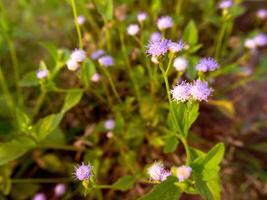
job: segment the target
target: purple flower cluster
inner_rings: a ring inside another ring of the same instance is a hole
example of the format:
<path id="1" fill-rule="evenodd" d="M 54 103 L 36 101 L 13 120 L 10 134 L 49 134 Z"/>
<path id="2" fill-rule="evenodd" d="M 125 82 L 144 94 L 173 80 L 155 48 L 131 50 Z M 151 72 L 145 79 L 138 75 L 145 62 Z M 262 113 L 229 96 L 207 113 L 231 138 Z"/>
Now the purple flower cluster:
<path id="1" fill-rule="evenodd" d="M 213 71 L 219 68 L 219 64 L 217 63 L 215 59 L 209 57 L 207 58 L 202 58 L 196 66 L 196 70 L 198 71 L 205 72 L 209 71 Z"/>
<path id="2" fill-rule="evenodd" d="M 219 4 L 218 8 L 219 7 L 221 9 L 226 9 L 230 8 L 233 4 L 232 0 L 222 0 Z"/>
<path id="3" fill-rule="evenodd" d="M 244 46 L 249 49 L 253 50 L 257 48 L 258 47 L 262 47 L 267 45 L 267 35 L 263 33 L 260 33 L 258 34 L 252 38 L 248 39 L 245 40 Z"/>
<path id="4" fill-rule="evenodd" d="M 98 59 L 98 62 L 102 65 L 106 67 L 112 66 L 114 63 L 113 62 L 113 58 L 111 56 L 105 55 L 107 56 L 104 56 Z"/>
<path id="5" fill-rule="evenodd" d="M 89 164 L 87 165 L 86 166 L 83 162 L 82 165 L 80 165 L 76 167 L 75 166 L 75 170 L 74 174 L 76 178 L 77 179 L 81 181 L 86 180 L 88 180 L 92 175 L 92 171 L 93 167 Z"/>
<path id="6" fill-rule="evenodd" d="M 211 94 L 213 90 L 212 88 L 209 88 L 208 83 L 207 81 L 201 82 L 203 81 L 197 80 L 192 84 L 185 82 L 183 82 L 179 84 L 176 85 L 171 92 L 173 100 L 181 102 L 184 102 L 190 99 L 191 97 L 193 100 L 200 101 L 207 101 L 208 98 Z"/>
<path id="7" fill-rule="evenodd" d="M 169 51 L 175 53 L 182 51 L 183 47 L 184 49 L 184 44 L 180 39 L 178 42 L 174 42 L 170 40 L 162 38 L 160 34 L 161 33 L 156 32 L 152 34 L 149 42 L 147 46 L 147 50 L 146 52 L 150 55 L 154 57 L 158 57 L 164 55 Z"/>
<path id="8" fill-rule="evenodd" d="M 91 54 L 90 56 L 92 60 L 96 60 L 105 54 L 105 51 L 101 49 L 97 50 L 92 53 Z"/>
<path id="9" fill-rule="evenodd" d="M 162 30 L 170 28 L 173 26 L 173 21 L 171 17 L 169 16 L 163 16 L 159 18 L 157 22 L 157 26 L 159 30 Z"/>
<path id="10" fill-rule="evenodd" d="M 72 71 L 74 71 L 78 69 L 79 68 L 79 64 L 85 60 L 86 58 L 86 52 L 83 50 L 79 49 L 75 49 L 72 53 L 70 58 L 67 62 L 66 65 L 67 63 L 67 68 Z"/>
<path id="11" fill-rule="evenodd" d="M 168 47 L 169 40 L 162 38 L 158 40 L 150 40 L 148 45 L 147 46 L 147 50 L 146 52 L 150 55 L 156 57 L 162 56 L 162 55 L 166 54 L 169 48 Z"/>
<path id="12" fill-rule="evenodd" d="M 151 180 L 156 181 L 164 181 L 168 178 L 167 177 L 171 175 L 170 171 L 165 169 L 163 166 L 163 164 L 158 162 L 155 162 L 153 165 L 148 168 L 148 172 L 147 170 L 149 176 Z"/>
<path id="13" fill-rule="evenodd" d="M 182 40 L 177 41 L 179 42 L 175 42 L 169 41 L 168 44 L 168 49 L 172 52 L 174 53 L 182 51 L 182 50 L 184 47 L 185 46 Z"/>

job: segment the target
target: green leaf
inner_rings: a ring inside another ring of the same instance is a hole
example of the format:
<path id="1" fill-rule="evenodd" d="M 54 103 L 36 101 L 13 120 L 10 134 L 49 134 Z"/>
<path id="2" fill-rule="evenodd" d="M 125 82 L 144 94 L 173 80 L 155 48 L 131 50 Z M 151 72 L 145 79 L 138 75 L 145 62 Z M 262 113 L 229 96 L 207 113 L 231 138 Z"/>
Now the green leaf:
<path id="1" fill-rule="evenodd" d="M 175 120 L 171 120 L 171 116 L 169 116 L 169 125 L 173 131 L 178 132 L 184 136 L 185 137 L 186 137 L 191 126 L 195 121 L 197 118 L 199 114 L 198 112 L 199 108 L 199 103 L 195 102 L 187 102 L 187 103 L 172 101 L 171 104 L 174 114 L 173 113 Z"/>
<path id="2" fill-rule="evenodd" d="M 97 8 L 98 12 L 102 15 L 105 20 L 111 20 L 113 17 L 113 1 L 111 0 L 94 0 L 94 2 Z"/>
<path id="3" fill-rule="evenodd" d="M 220 195 L 221 191 L 220 186 L 220 179 L 218 175 L 215 178 L 209 181 L 204 181 L 200 179 L 196 179 L 196 188 L 197 190 L 204 199 L 209 200 L 219 200 L 221 199 Z"/>
<path id="4" fill-rule="evenodd" d="M 91 60 L 87 59 L 83 62 L 83 63 L 81 67 L 81 79 L 85 86 L 88 87 L 90 82 L 91 82 L 92 77 L 96 70 L 95 67 L 94 63 Z"/>
<path id="5" fill-rule="evenodd" d="M 49 115 L 44 118 L 41 119 L 36 123 L 34 127 L 35 133 L 36 138 L 40 141 L 44 140 L 48 135 L 58 127 L 63 117 L 63 114 L 61 113 L 57 113 L 59 114 L 53 114 Z"/>
<path id="6" fill-rule="evenodd" d="M 22 137 L 19 137 L 6 143 L 0 143 L 0 165 L 6 164 L 7 163 L 18 158 L 34 147 L 36 146 L 35 142 L 31 139 L 25 136 L 20 136 Z"/>
<path id="7" fill-rule="evenodd" d="M 134 182 L 134 177 L 132 176 L 127 175 L 127 176 L 122 177 L 119 179 L 114 183 L 113 183 L 111 187 L 114 189 L 124 191 L 128 190 L 132 188 L 135 181 Z"/>
<path id="8" fill-rule="evenodd" d="M 20 109 L 18 108 L 16 108 L 16 119 L 19 130 L 26 133 L 31 129 L 31 121 L 28 115 Z"/>
<path id="9" fill-rule="evenodd" d="M 8 195 L 10 193 L 11 189 L 11 182 L 10 178 L 5 178 L 1 176 L 0 177 L 0 192 L 5 195 Z"/>
<path id="10" fill-rule="evenodd" d="M 196 45 L 198 41 L 198 31 L 194 21 L 192 20 L 190 20 L 190 21 L 187 25 L 184 31 L 184 33 L 183 37 L 184 41 L 188 43 L 189 45 L 190 43 L 190 46 Z"/>
<path id="11" fill-rule="evenodd" d="M 56 62 L 58 57 L 58 52 L 56 46 L 55 47 L 54 43 L 50 42 L 40 42 L 40 45 L 46 49 L 49 53 L 53 59 L 54 62 Z"/>
<path id="12" fill-rule="evenodd" d="M 36 71 L 32 71 L 27 73 L 26 73 L 19 82 L 19 86 L 23 87 L 27 87 L 36 86 L 39 84 L 39 81 L 36 75 Z"/>
<path id="13" fill-rule="evenodd" d="M 175 151 L 178 145 L 179 141 L 175 135 L 170 135 L 172 136 L 168 136 L 165 142 L 164 151 L 164 153 L 170 153 Z"/>
<path id="14" fill-rule="evenodd" d="M 181 194 L 181 193 L 178 187 L 173 184 L 178 181 L 176 177 L 171 176 L 169 177 L 168 177 L 166 181 L 163 182 L 156 186 L 155 187 L 152 191 L 148 193 L 144 196 L 140 198 L 137 199 L 140 200 L 178 200 Z"/>
<path id="15" fill-rule="evenodd" d="M 62 113 L 65 113 L 66 112 L 77 104 L 78 104 L 83 94 L 83 90 L 77 89 L 73 89 L 75 90 L 69 90 L 69 91 L 66 95 L 63 107 L 61 110 Z"/>
<path id="16" fill-rule="evenodd" d="M 213 147 L 207 154 L 201 163 L 201 165 L 204 165 L 210 167 L 208 168 L 217 167 L 219 165 L 223 158 L 225 149 L 223 143 L 219 143 Z"/>

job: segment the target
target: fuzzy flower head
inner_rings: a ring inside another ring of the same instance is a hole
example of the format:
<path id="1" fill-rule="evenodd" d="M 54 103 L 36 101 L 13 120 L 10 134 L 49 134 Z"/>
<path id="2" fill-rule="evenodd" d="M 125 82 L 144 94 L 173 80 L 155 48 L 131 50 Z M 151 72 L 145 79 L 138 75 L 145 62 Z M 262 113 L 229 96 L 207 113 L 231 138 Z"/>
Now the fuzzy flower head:
<path id="1" fill-rule="evenodd" d="M 159 32 L 155 32 L 151 34 L 149 42 L 150 41 L 156 41 L 161 40 L 162 36 Z"/>
<path id="2" fill-rule="evenodd" d="M 173 21 L 171 17 L 169 16 L 163 16 L 159 18 L 157 22 L 157 26 L 159 30 L 164 30 L 172 27 L 173 25 Z"/>
<path id="3" fill-rule="evenodd" d="M 96 73 L 94 73 L 91 79 L 92 82 L 98 82 L 99 81 L 101 77 L 100 74 Z"/>
<path id="4" fill-rule="evenodd" d="M 222 0 L 219 4 L 218 8 L 219 7 L 221 9 L 226 9 L 230 8 L 233 4 L 232 0 Z"/>
<path id="5" fill-rule="evenodd" d="M 113 119 L 109 119 L 104 122 L 104 127 L 108 130 L 113 130 L 115 126 L 115 121 Z"/>
<path id="6" fill-rule="evenodd" d="M 257 11 L 257 17 L 261 19 L 266 19 L 267 17 L 267 10 L 265 9 L 261 9 Z"/>
<path id="7" fill-rule="evenodd" d="M 151 180 L 158 181 L 163 181 L 170 175 L 169 171 L 165 170 L 162 163 L 158 162 L 155 162 L 153 165 L 148 168 L 147 172 Z"/>
<path id="8" fill-rule="evenodd" d="M 79 63 L 84 61 L 86 57 L 86 52 L 83 50 L 79 49 L 75 49 L 72 53 L 71 55 L 71 59 L 74 61 L 75 61 Z"/>
<path id="9" fill-rule="evenodd" d="M 81 180 L 79 181 L 88 180 L 92 174 L 92 166 L 90 164 L 86 165 L 83 162 L 82 165 L 77 166 L 75 169 L 74 176 L 75 174 L 76 179 Z"/>
<path id="10" fill-rule="evenodd" d="M 71 59 L 67 61 L 67 67 L 70 71 L 74 71 L 78 69 L 79 67 L 78 61 L 77 63 L 74 59 Z"/>
<path id="11" fill-rule="evenodd" d="M 267 45 L 267 35 L 265 34 L 261 33 L 259 34 L 254 37 L 255 44 L 260 47 Z"/>
<path id="12" fill-rule="evenodd" d="M 219 69 L 219 64 L 217 63 L 215 59 L 211 58 L 202 58 L 196 66 L 196 70 L 199 71 L 205 72 L 209 71 L 213 71 L 217 69 L 218 67 Z"/>
<path id="13" fill-rule="evenodd" d="M 92 60 L 96 60 L 105 54 L 105 51 L 101 49 L 97 50 L 93 52 L 92 53 L 90 56 Z"/>
<path id="14" fill-rule="evenodd" d="M 169 48 L 168 45 L 169 41 L 167 39 L 163 39 L 163 38 L 159 40 L 150 40 L 148 46 L 147 44 L 147 48 L 146 52 L 150 55 L 156 57 L 158 57 L 162 55 L 166 54 Z"/>
<path id="15" fill-rule="evenodd" d="M 192 168 L 188 166 L 183 165 L 183 166 L 178 167 L 176 171 L 176 174 L 179 180 L 179 182 L 181 182 L 189 178 L 191 174 Z"/>
<path id="16" fill-rule="evenodd" d="M 128 26 L 127 29 L 127 33 L 132 36 L 135 36 L 137 33 L 138 35 L 138 33 L 140 30 L 139 26 L 136 24 L 132 24 Z"/>
<path id="17" fill-rule="evenodd" d="M 35 194 L 32 200 L 46 200 L 46 197 L 44 193 L 39 193 Z"/>
<path id="18" fill-rule="evenodd" d="M 102 65 L 106 67 L 112 66 L 114 63 L 113 62 L 113 58 L 111 56 L 105 55 L 107 56 L 104 56 L 98 59 L 98 62 Z"/>
<path id="19" fill-rule="evenodd" d="M 190 96 L 190 92 L 192 85 L 189 83 L 183 81 L 182 83 L 176 85 L 171 92 L 173 100 L 181 102 L 185 102 L 185 101 L 189 100 Z"/>
<path id="20" fill-rule="evenodd" d="M 207 101 L 208 98 L 211 94 L 213 90 L 214 89 L 209 88 L 208 83 L 207 81 L 201 82 L 203 81 L 198 80 L 197 79 L 191 87 L 190 92 L 190 93 L 193 99 L 197 101 Z"/>
<path id="21" fill-rule="evenodd" d="M 146 20 L 147 16 L 147 13 L 143 12 L 140 12 L 139 14 L 138 12 L 137 19 L 140 23 Z"/>
<path id="22" fill-rule="evenodd" d="M 177 42 L 175 42 L 169 41 L 168 44 L 169 51 L 175 53 L 182 51 L 183 47 L 184 49 L 184 44 L 181 40 Z"/>
<path id="23" fill-rule="evenodd" d="M 256 45 L 257 46 L 254 39 L 246 39 L 244 43 L 244 46 L 249 49 L 254 50 L 252 49 L 256 49 Z"/>
<path id="24" fill-rule="evenodd" d="M 54 189 L 55 196 L 59 197 L 60 196 L 64 195 L 65 191 L 66 193 L 66 188 L 65 184 L 61 183 L 60 183 L 56 185 Z"/>
<path id="25" fill-rule="evenodd" d="M 81 15 L 77 17 L 77 22 L 79 25 L 83 25 L 84 24 L 86 20 L 84 16 Z"/>
<path id="26" fill-rule="evenodd" d="M 184 58 L 182 57 L 178 57 L 174 59 L 174 63 L 173 64 L 174 68 L 178 71 L 183 71 L 181 72 L 185 71 L 188 66 L 188 61 Z"/>
<path id="27" fill-rule="evenodd" d="M 168 170 L 163 170 L 161 176 L 160 181 L 164 181 L 168 178 L 167 177 L 171 176 L 171 172 Z"/>
<path id="28" fill-rule="evenodd" d="M 40 69 L 38 70 L 37 71 L 36 76 L 38 79 L 42 79 L 48 76 L 48 72 L 50 72 L 46 69 Z"/>

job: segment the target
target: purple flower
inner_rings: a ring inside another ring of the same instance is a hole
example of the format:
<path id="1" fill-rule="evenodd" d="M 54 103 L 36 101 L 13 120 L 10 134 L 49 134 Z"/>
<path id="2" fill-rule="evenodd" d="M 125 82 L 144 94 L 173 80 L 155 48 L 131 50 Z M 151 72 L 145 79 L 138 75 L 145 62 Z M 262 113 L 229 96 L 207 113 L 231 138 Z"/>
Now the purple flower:
<path id="1" fill-rule="evenodd" d="M 109 119 L 104 122 L 104 126 L 107 130 L 111 130 L 114 129 L 115 125 L 115 121 L 113 119 Z"/>
<path id="2" fill-rule="evenodd" d="M 98 59 L 98 62 L 102 65 L 106 67 L 112 66 L 113 64 L 113 58 L 111 56 L 105 55 L 107 56 L 104 56 Z"/>
<path id="3" fill-rule="evenodd" d="M 139 12 L 141 13 L 138 13 L 137 18 L 139 22 L 141 22 L 145 21 L 147 17 L 147 13 L 143 12 Z"/>
<path id="4" fill-rule="evenodd" d="M 77 22 L 79 25 L 83 25 L 84 24 L 86 20 L 84 16 L 81 15 L 77 17 Z"/>
<path id="5" fill-rule="evenodd" d="M 219 4 L 218 8 L 219 7 L 221 9 L 226 9 L 230 8 L 233 4 L 232 0 L 222 0 Z"/>
<path id="6" fill-rule="evenodd" d="M 212 93 L 213 89 L 212 89 L 208 87 L 208 83 L 207 81 L 203 82 L 199 80 L 196 80 L 192 86 L 191 85 L 190 93 L 193 99 L 199 101 L 207 101 L 209 95 Z"/>
<path id="7" fill-rule="evenodd" d="M 164 181 L 168 178 L 167 177 L 171 175 L 171 172 L 168 170 L 166 170 L 164 169 L 161 174 L 160 180 L 163 181 Z"/>
<path id="8" fill-rule="evenodd" d="M 174 63 L 173 64 L 174 68 L 178 71 L 185 71 L 188 65 L 188 61 L 184 58 L 182 57 L 178 57 L 174 59 Z"/>
<path id="9" fill-rule="evenodd" d="M 254 37 L 255 44 L 258 46 L 263 46 L 267 45 L 267 35 L 262 33 L 259 34 Z"/>
<path id="10" fill-rule="evenodd" d="M 61 196 L 65 193 L 66 189 L 66 188 L 65 184 L 61 183 L 59 184 L 57 184 L 54 189 L 54 191 L 55 195 L 59 197 L 60 196 Z"/>
<path id="11" fill-rule="evenodd" d="M 196 70 L 199 71 L 205 72 L 209 71 L 213 71 L 217 69 L 218 67 L 219 69 L 219 66 L 215 59 L 208 57 L 210 58 L 202 58 L 196 66 Z"/>
<path id="12" fill-rule="evenodd" d="M 83 61 L 84 59 L 85 61 L 86 56 L 86 52 L 83 50 L 79 49 L 75 49 L 72 53 L 71 56 L 71 60 L 78 62 L 78 63 Z"/>
<path id="13" fill-rule="evenodd" d="M 94 73 L 91 79 L 92 82 L 98 82 L 99 81 L 101 77 L 100 74 L 96 73 Z"/>
<path id="14" fill-rule="evenodd" d="M 76 60 L 72 59 L 71 59 L 67 61 L 67 68 L 72 71 L 74 71 L 78 69 L 79 67 L 79 65 Z"/>
<path id="15" fill-rule="evenodd" d="M 178 167 L 176 171 L 177 176 L 179 180 L 179 182 L 181 182 L 189 178 L 191 174 L 192 168 L 188 166 L 183 165 L 183 166 Z"/>
<path id="16" fill-rule="evenodd" d="M 163 38 L 159 40 L 150 40 L 148 45 L 147 46 L 147 51 L 146 51 L 149 55 L 157 57 L 165 54 L 166 52 L 167 54 L 168 49 L 168 45 L 169 41 L 167 39 L 163 39 Z"/>
<path id="17" fill-rule="evenodd" d="M 169 28 L 171 28 L 173 25 L 173 21 L 171 17 L 169 16 L 163 16 L 159 18 L 157 22 L 157 26 L 159 30 L 163 30 Z"/>
<path id="18" fill-rule="evenodd" d="M 90 56 L 92 60 L 96 60 L 105 54 L 105 51 L 101 49 L 94 51 Z"/>
<path id="19" fill-rule="evenodd" d="M 44 193 L 39 193 L 35 194 L 32 200 L 46 200 L 46 197 Z"/>
<path id="20" fill-rule="evenodd" d="M 156 41 L 161 40 L 162 37 L 160 33 L 159 32 L 155 32 L 153 33 L 152 33 L 150 37 L 150 41 Z"/>
<path id="21" fill-rule="evenodd" d="M 136 24 L 130 24 L 127 28 L 127 33 L 132 36 L 136 35 L 139 31 L 140 29 L 138 25 Z"/>
<path id="22" fill-rule="evenodd" d="M 267 10 L 265 9 L 261 9 L 257 11 L 257 17 L 261 19 L 263 19 L 267 18 Z"/>
<path id="23" fill-rule="evenodd" d="M 92 166 L 90 164 L 86 165 L 83 162 L 82 165 L 75 167 L 75 171 L 74 174 L 77 179 L 81 181 L 86 180 L 88 180 L 92 174 Z"/>
<path id="24" fill-rule="evenodd" d="M 182 51 L 182 49 L 184 48 L 184 44 L 181 39 L 180 41 L 176 42 L 169 41 L 168 43 L 168 47 L 171 52 L 176 53 L 180 51 Z"/>
<path id="25" fill-rule="evenodd" d="M 256 44 L 254 39 L 246 39 L 244 43 L 244 46 L 249 49 L 253 49 L 251 50 L 256 49 Z"/>
<path id="26" fill-rule="evenodd" d="M 176 85 L 171 92 L 173 100 L 183 102 L 187 101 L 190 97 L 190 91 L 192 86 L 191 84 L 184 81 L 181 83 Z"/>
<path id="27" fill-rule="evenodd" d="M 156 162 L 148 168 L 147 172 L 151 180 L 156 181 L 162 181 L 166 180 L 167 177 L 171 175 L 171 173 L 167 170 L 165 170 L 163 164 L 159 162 Z"/>
<path id="28" fill-rule="evenodd" d="M 40 79 L 44 78 L 48 76 L 48 70 L 46 69 L 41 69 L 37 70 L 37 71 L 36 75 L 38 79 Z"/>

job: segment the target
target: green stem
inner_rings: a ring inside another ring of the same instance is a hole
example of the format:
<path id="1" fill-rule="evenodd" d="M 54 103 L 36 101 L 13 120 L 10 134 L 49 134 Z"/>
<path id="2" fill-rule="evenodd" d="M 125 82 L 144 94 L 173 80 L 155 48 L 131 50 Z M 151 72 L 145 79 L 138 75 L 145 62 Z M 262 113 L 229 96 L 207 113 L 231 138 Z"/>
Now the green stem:
<path id="1" fill-rule="evenodd" d="M 140 103 L 140 98 L 141 96 L 139 87 L 132 71 L 132 68 L 131 68 L 127 53 L 125 45 L 124 38 L 121 30 L 120 33 L 120 39 L 122 47 L 123 53 L 127 68 L 129 72 L 130 77 L 133 83 L 135 92 L 137 97 L 137 99 Z"/>
<path id="2" fill-rule="evenodd" d="M 108 51 L 111 51 L 112 50 L 111 45 L 110 34 L 110 30 L 108 26 L 108 20 L 104 19 L 106 33 L 107 47 Z"/>
<path id="3" fill-rule="evenodd" d="M 175 115 L 171 101 L 170 89 L 168 79 L 168 77 L 162 65 L 162 62 L 161 64 L 160 62 L 159 67 L 162 73 L 164 80 L 167 94 L 169 103 L 169 107 L 171 116 L 171 118 L 174 124 L 178 124 L 177 123 Z"/>
<path id="4" fill-rule="evenodd" d="M 182 136 L 183 137 L 180 137 L 181 142 L 182 142 L 186 152 L 186 165 L 190 165 L 189 164 L 191 160 L 190 151 L 189 146 L 186 139 Z"/>
<path id="5" fill-rule="evenodd" d="M 42 89 L 41 92 L 41 93 L 36 102 L 36 103 L 33 113 L 33 117 L 37 115 L 45 99 L 47 93 L 46 91 Z"/>
<path id="6" fill-rule="evenodd" d="M 177 3 L 176 11 L 176 15 L 180 17 L 183 5 L 184 0 L 178 0 Z"/>
<path id="7" fill-rule="evenodd" d="M 11 183 L 16 183 L 20 184 L 31 183 L 57 183 L 70 182 L 74 181 L 70 178 L 29 178 L 25 179 L 11 179 Z"/>
<path id="8" fill-rule="evenodd" d="M 81 148 L 80 148 L 70 145 L 51 145 L 47 144 L 49 145 L 43 144 L 45 145 L 39 145 L 35 148 L 44 149 L 54 149 L 68 151 L 84 151 L 87 149 Z"/>
<path id="9" fill-rule="evenodd" d="M 110 185 L 96 185 L 95 188 L 98 189 L 109 189 L 113 187 Z"/>
<path id="10" fill-rule="evenodd" d="M 110 84 L 113 92 L 120 104 L 121 102 L 122 104 L 122 101 L 117 91 L 114 83 L 109 73 L 105 67 L 101 66 L 102 69 L 107 77 Z"/>
<path id="11" fill-rule="evenodd" d="M 11 110 L 13 109 L 13 105 L 14 105 L 12 97 L 8 89 L 5 78 L 2 71 L 1 66 L 0 69 L 0 83 L 6 102 L 10 109 Z"/>
<path id="12" fill-rule="evenodd" d="M 73 13 L 74 19 L 75 24 L 78 37 L 79 43 L 79 48 L 82 49 L 83 49 L 83 45 L 81 33 L 80 27 L 77 21 L 77 12 L 76 7 L 75 0 L 71 0 L 71 4 Z"/>

